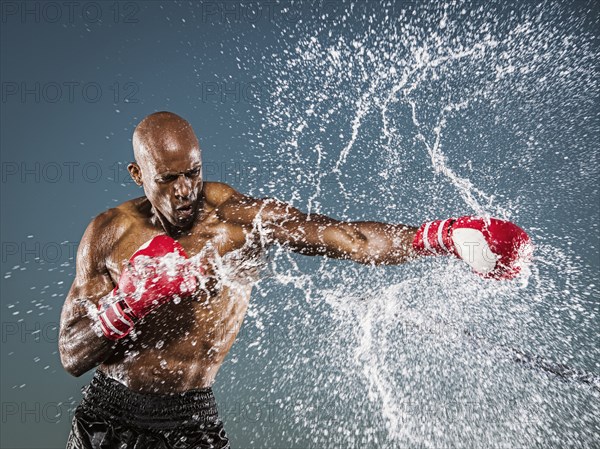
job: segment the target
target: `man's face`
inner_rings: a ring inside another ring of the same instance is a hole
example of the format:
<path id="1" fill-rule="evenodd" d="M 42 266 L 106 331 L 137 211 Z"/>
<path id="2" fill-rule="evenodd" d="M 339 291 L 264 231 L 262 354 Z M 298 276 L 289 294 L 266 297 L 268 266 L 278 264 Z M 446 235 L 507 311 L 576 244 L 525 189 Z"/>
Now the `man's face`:
<path id="1" fill-rule="evenodd" d="M 202 169 L 200 151 L 197 145 L 177 147 L 175 150 L 150 152 L 148 157 L 140 167 L 142 176 L 143 185 L 146 196 L 157 211 L 174 227 L 184 229 L 189 227 L 193 223 L 199 208 L 199 196 L 202 190 Z"/>

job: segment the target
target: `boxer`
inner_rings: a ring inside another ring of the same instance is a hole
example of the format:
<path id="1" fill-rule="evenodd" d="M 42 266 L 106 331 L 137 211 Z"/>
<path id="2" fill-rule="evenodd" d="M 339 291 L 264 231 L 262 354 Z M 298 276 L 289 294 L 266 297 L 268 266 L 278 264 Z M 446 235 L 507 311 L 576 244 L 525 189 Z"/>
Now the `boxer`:
<path id="1" fill-rule="evenodd" d="M 76 275 L 61 312 L 59 347 L 63 367 L 75 377 L 97 368 L 73 417 L 67 448 L 229 448 L 229 444 L 211 389 L 217 373 L 235 339 L 247 309 L 254 278 L 241 276 L 236 282 L 226 282 L 221 267 L 231 254 L 237 262 L 261 257 L 274 243 L 304 255 L 320 255 L 367 264 L 400 264 L 421 256 L 450 255 L 463 259 L 477 274 L 490 279 L 510 279 L 517 276 L 532 247 L 526 233 L 514 224 L 499 219 L 467 216 L 423 223 L 420 227 L 367 221 L 343 222 L 320 214 L 307 214 L 274 198 L 252 198 L 223 183 L 203 181 L 201 152 L 195 132 L 187 121 L 171 112 L 157 112 L 143 119 L 133 133 L 134 162 L 127 167 L 132 178 L 144 191 L 144 196 L 126 202 L 95 217 L 85 231 L 77 253 Z"/>

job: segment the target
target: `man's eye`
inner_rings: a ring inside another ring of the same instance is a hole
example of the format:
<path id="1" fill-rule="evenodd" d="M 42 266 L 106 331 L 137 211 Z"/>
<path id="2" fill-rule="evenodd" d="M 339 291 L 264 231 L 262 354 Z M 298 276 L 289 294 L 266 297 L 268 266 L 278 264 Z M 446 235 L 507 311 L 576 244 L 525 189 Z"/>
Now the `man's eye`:
<path id="1" fill-rule="evenodd" d="M 186 173 L 186 176 L 191 178 L 196 177 L 200 174 L 200 170 L 199 168 L 190 171 Z"/>
<path id="2" fill-rule="evenodd" d="M 159 183 L 168 183 L 173 181 L 177 178 L 174 176 L 163 176 L 165 177 L 160 177 L 158 180 Z"/>

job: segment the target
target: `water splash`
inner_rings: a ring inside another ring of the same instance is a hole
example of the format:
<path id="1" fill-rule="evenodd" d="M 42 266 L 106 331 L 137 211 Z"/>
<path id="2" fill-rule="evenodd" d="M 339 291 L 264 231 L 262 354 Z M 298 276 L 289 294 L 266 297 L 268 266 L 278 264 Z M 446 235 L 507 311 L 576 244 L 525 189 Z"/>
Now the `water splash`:
<path id="1" fill-rule="evenodd" d="M 352 3 L 339 1 L 333 13 L 310 10 L 302 22 L 278 21 L 280 39 L 259 63 L 272 98 L 260 108 L 265 121 L 257 137 L 270 182 L 251 194 L 279 197 L 313 213 L 325 213 L 349 220 L 370 219 L 417 224 L 427 219 L 469 213 L 510 218 L 528 230 L 537 247 L 531 271 L 514 282 L 493 283 L 476 278 L 460 261 L 445 258 L 419 261 L 403 267 L 366 267 L 319 258 L 308 260 L 275 248 L 268 262 L 268 274 L 256 289 L 243 339 L 248 345 L 236 345 L 229 361 L 240 368 L 221 381 L 226 389 L 234 387 L 260 393 L 260 403 L 276 408 L 276 440 L 280 446 L 387 447 L 591 447 L 597 442 L 599 409 L 597 392 L 576 379 L 563 381 L 548 372 L 514 361 L 512 348 L 549 357 L 552 361 L 598 373 L 600 356 L 597 346 L 600 293 L 598 287 L 598 134 L 598 10 L 595 3 L 539 2 L 534 5 L 505 2 L 454 2 L 435 4 L 373 1 Z M 65 296 L 64 277 L 74 271 L 73 259 L 49 270 L 57 281 L 5 305 L 17 322 L 31 314 L 42 316 L 57 307 L 56 296 Z M 243 285 L 245 269 L 254 274 L 256 266 L 242 267 L 216 260 L 223 282 Z M 246 421 L 242 430 L 257 446 L 268 439 L 264 422 Z M 17 265 L 3 275 L 10 280 L 27 267 Z"/>
<path id="2" fill-rule="evenodd" d="M 575 375 L 556 375 L 562 363 L 598 374 L 600 368 L 597 338 L 599 304 L 596 230 L 598 188 L 593 181 L 598 175 L 596 140 L 600 127 L 590 94 L 597 95 L 597 38 L 598 12 L 591 3 L 559 5 L 546 1 L 533 5 L 457 2 L 436 5 L 389 2 L 367 5 L 343 2 L 335 14 L 323 14 L 322 20 L 282 26 L 280 49 L 266 64 L 264 75 L 272 91 L 271 101 L 263 105 L 262 147 L 270 149 L 260 159 L 273 169 L 270 176 L 287 182 L 266 184 L 269 194 L 286 200 L 303 209 L 351 220 L 378 220 L 416 224 L 428 219 L 469 214 L 513 220 L 529 231 L 535 245 L 534 263 L 514 282 L 489 282 L 477 278 L 459 261 L 447 258 L 418 261 L 399 268 L 364 267 L 329 260 L 305 261 L 276 250 L 269 265 L 274 276 L 258 290 L 264 297 L 295 289 L 295 305 L 254 304 L 254 314 L 266 317 L 262 326 L 278 314 L 287 334 L 303 335 L 303 325 L 329 337 L 319 340 L 308 335 L 278 352 L 278 386 L 265 392 L 266 398 L 276 398 L 280 387 L 295 394 L 275 403 L 308 403 L 316 397 L 351 405 L 317 413 L 297 406 L 294 418 L 307 437 L 289 437 L 288 441 L 337 446 L 452 447 L 586 447 L 594 443 L 599 412 L 596 376 L 586 383 Z M 322 414 L 333 417 L 334 436 L 323 429 Z M 301 384 L 302 370 L 309 370 L 317 385 Z M 258 351 L 267 355 L 270 350 L 261 344 Z"/>

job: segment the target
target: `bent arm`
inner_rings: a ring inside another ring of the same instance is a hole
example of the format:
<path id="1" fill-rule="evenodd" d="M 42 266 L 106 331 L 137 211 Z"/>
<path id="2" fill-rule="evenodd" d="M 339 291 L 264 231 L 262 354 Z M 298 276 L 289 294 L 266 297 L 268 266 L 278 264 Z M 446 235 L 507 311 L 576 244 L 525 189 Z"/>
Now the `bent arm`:
<path id="1" fill-rule="evenodd" d="M 62 363 L 67 372 L 77 377 L 81 375 L 105 361 L 114 351 L 116 344 L 105 337 L 94 328 L 98 328 L 95 311 L 101 298 L 108 294 L 114 286 L 106 268 L 104 254 L 105 256 L 106 237 L 100 234 L 105 227 L 107 219 L 106 214 L 101 214 L 92 221 L 84 234 L 77 253 L 76 276 L 63 306 L 60 322 L 59 339 L 59 351 Z"/>
<path id="2" fill-rule="evenodd" d="M 306 214 L 288 204 L 271 198 L 255 199 L 237 193 L 232 203 L 222 211 L 227 220 L 232 220 L 244 225 L 259 224 L 264 238 L 269 243 L 277 243 L 289 248 L 293 251 L 306 255 L 322 255 L 334 258 L 351 260 L 362 264 L 391 265 L 400 264 L 417 257 L 412 245 L 417 228 L 400 224 L 392 224 L 370 221 L 342 222 L 320 214 Z"/>

